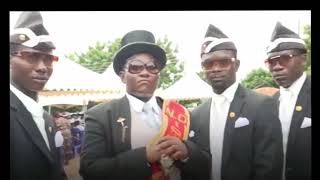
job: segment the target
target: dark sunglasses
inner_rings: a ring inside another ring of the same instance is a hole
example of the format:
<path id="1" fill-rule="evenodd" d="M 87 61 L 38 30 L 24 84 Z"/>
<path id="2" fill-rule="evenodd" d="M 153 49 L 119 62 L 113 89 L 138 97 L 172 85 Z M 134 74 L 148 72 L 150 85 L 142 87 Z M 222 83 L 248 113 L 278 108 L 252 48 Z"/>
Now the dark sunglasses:
<path id="1" fill-rule="evenodd" d="M 266 63 L 267 67 L 272 67 L 276 66 L 277 62 L 282 66 L 285 66 L 291 61 L 293 57 L 301 55 L 302 54 L 283 54 L 281 55 L 270 57 L 269 58 L 265 60 L 265 65 Z"/>
<path id="2" fill-rule="evenodd" d="M 235 61 L 235 58 L 224 58 L 222 59 L 208 59 L 201 62 L 202 69 L 205 71 L 209 71 L 210 70 L 214 67 L 215 67 L 219 66 L 221 68 L 225 68 L 229 67 L 232 63 L 233 62 Z"/>
<path id="3" fill-rule="evenodd" d="M 126 69 L 132 74 L 137 74 L 141 72 L 145 69 L 150 73 L 155 74 L 159 73 L 160 71 L 160 65 L 156 63 L 152 62 L 149 62 L 144 64 L 142 61 L 138 60 L 133 60 L 129 62 L 125 68 Z"/>
<path id="4" fill-rule="evenodd" d="M 16 51 L 10 54 L 13 56 L 17 56 L 20 57 L 25 60 L 32 64 L 35 64 L 39 62 L 39 60 L 41 60 L 47 65 L 52 65 L 54 61 L 55 62 L 58 62 L 59 59 L 58 56 L 53 55 L 49 54 L 41 53 L 37 52 L 23 51 Z"/>

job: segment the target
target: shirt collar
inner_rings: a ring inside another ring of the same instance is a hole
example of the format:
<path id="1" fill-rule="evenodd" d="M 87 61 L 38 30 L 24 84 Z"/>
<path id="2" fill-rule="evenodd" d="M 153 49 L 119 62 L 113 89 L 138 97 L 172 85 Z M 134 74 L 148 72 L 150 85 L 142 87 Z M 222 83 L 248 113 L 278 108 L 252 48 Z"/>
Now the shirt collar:
<path id="1" fill-rule="evenodd" d="M 18 98 L 24 105 L 28 111 L 33 115 L 31 116 L 42 117 L 43 117 L 43 109 L 41 105 L 33 99 L 26 95 L 18 89 L 15 87 L 10 83 L 10 89 Z"/>
<path id="2" fill-rule="evenodd" d="M 130 104 L 133 109 L 137 112 L 141 112 L 143 111 L 143 107 L 145 103 L 146 102 L 144 102 L 137 98 L 131 95 L 126 92 L 126 97 L 127 95 Z M 160 108 L 158 104 L 157 105 L 156 97 L 153 95 L 146 103 L 151 104 L 153 110 L 158 114 L 160 113 Z"/>
<path id="3" fill-rule="evenodd" d="M 303 85 L 305 80 L 306 80 L 306 74 L 305 72 L 294 82 L 293 82 L 291 86 L 287 88 L 281 87 L 280 88 L 280 94 L 283 94 L 285 90 L 286 91 L 290 91 L 295 97 L 298 96 L 299 93 Z"/>
<path id="4" fill-rule="evenodd" d="M 224 96 L 227 100 L 230 104 L 231 103 L 234 97 L 236 91 L 238 87 L 239 83 L 238 81 L 235 81 L 232 85 L 227 88 L 224 92 L 220 94 L 215 94 L 217 93 L 213 92 L 213 97 L 216 96 Z"/>

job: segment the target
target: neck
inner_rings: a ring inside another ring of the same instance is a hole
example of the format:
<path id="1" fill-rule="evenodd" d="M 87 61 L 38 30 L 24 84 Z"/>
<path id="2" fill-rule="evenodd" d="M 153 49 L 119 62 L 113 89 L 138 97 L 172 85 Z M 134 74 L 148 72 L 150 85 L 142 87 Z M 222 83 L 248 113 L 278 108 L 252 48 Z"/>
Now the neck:
<path id="1" fill-rule="evenodd" d="M 20 91 L 29 97 L 36 101 L 38 100 L 38 93 L 33 91 L 31 91 L 22 87 L 15 83 L 11 81 L 11 84 Z"/>
<path id="2" fill-rule="evenodd" d="M 131 95 L 144 102 L 146 102 L 150 100 L 152 96 L 145 96 L 140 94 L 132 93 L 128 93 Z"/>

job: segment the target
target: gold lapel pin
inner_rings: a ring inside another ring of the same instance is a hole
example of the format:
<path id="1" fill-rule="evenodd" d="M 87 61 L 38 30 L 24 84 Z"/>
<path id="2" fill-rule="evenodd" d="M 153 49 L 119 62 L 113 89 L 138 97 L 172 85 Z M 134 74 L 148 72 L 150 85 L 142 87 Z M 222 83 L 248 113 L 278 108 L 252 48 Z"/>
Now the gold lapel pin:
<path id="1" fill-rule="evenodd" d="M 301 111 L 302 110 L 302 106 L 299 105 L 295 107 L 296 111 Z"/>
<path id="2" fill-rule="evenodd" d="M 233 118 L 234 116 L 235 118 L 235 113 L 234 112 L 230 112 L 229 115 L 229 117 Z"/>
<path id="3" fill-rule="evenodd" d="M 18 36 L 19 40 L 24 41 L 26 40 L 26 36 L 23 34 L 21 34 Z"/>

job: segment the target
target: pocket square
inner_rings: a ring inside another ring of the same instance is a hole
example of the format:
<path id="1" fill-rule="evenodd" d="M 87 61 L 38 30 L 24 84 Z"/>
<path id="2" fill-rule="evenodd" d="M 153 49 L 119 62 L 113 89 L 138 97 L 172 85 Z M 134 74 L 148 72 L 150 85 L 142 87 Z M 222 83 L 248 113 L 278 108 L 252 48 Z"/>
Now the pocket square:
<path id="1" fill-rule="evenodd" d="M 301 125 L 301 129 L 302 128 L 310 127 L 311 125 L 311 118 L 306 117 L 305 116 Z"/>
<path id="2" fill-rule="evenodd" d="M 236 121 L 235 124 L 235 128 L 237 128 L 249 125 L 249 120 L 248 119 L 243 117 L 239 117 Z"/>
<path id="3" fill-rule="evenodd" d="M 189 137 L 194 137 L 195 134 L 193 130 L 191 130 L 189 134 Z"/>

